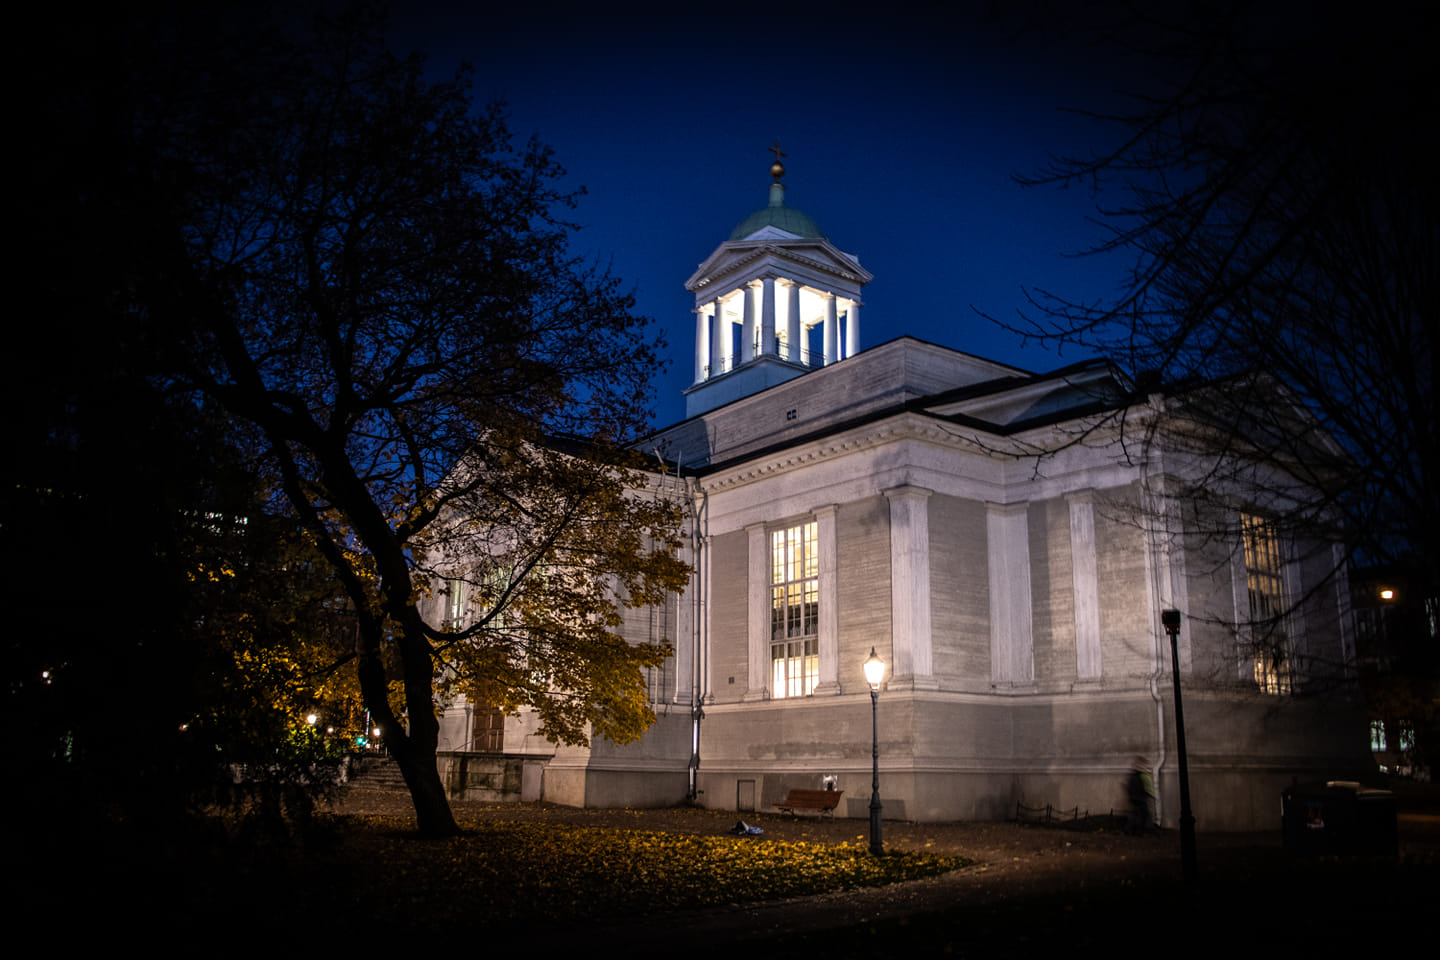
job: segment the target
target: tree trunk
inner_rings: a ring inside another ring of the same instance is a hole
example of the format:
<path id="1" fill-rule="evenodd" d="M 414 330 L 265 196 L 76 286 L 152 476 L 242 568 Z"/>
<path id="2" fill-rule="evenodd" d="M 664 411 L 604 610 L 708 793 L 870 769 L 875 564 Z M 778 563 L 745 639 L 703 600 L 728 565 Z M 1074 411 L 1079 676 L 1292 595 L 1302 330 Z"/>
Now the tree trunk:
<path id="1" fill-rule="evenodd" d="M 437 767 L 439 721 L 435 718 L 428 675 L 411 670 L 406 671 L 405 694 L 409 712 L 409 731 L 404 729 L 389 705 L 387 676 L 378 655 L 380 620 L 362 614 L 360 618 L 362 645 L 357 671 L 365 703 L 380 728 L 388 750 L 399 766 L 412 798 L 419 834 L 428 837 L 455 836 L 461 832 L 453 817 Z M 415 636 L 397 638 L 401 644 L 416 642 Z M 417 660 L 412 651 L 407 663 Z"/>
<path id="2" fill-rule="evenodd" d="M 418 744 L 413 736 L 402 736 L 398 743 L 390 742 L 390 751 L 399 766 L 411 795 L 416 817 L 418 833 L 426 837 L 456 836 L 461 832 L 453 817 L 436 764 L 436 752 L 433 746 L 427 750 Z"/>

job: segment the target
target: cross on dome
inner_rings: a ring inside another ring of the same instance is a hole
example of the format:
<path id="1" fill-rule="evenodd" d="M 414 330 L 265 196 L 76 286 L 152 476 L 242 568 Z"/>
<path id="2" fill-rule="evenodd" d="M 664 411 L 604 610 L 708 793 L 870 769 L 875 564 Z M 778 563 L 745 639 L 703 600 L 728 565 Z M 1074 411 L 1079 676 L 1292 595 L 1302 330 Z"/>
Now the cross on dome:
<path id="1" fill-rule="evenodd" d="M 781 158 L 787 155 L 784 151 L 780 149 L 780 140 L 777 138 L 774 145 L 767 148 L 774 156 L 774 161 L 770 169 L 771 175 L 775 183 L 779 184 L 785 173 L 785 168 Z"/>

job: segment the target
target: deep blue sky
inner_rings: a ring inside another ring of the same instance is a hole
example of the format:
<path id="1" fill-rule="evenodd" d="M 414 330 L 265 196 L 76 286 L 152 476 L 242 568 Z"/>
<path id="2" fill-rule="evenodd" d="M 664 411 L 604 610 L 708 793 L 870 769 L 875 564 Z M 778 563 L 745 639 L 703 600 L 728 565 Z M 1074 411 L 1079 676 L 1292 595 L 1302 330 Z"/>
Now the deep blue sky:
<path id="1" fill-rule="evenodd" d="M 550 143 L 575 184 L 589 190 L 574 217 L 583 225 L 575 248 L 599 258 L 636 290 L 639 311 L 653 318 L 666 335 L 671 365 L 655 381 L 656 426 L 683 419 L 683 391 L 693 377 L 693 297 L 682 284 L 742 218 L 767 204 L 769 146 L 778 138 L 787 154 L 787 203 L 811 216 L 836 246 L 857 256 L 876 279 L 866 288 L 860 340 L 867 347 L 906 334 L 1039 372 L 1080 359 L 1078 354 L 1055 355 L 983 320 L 975 311 L 1011 319 L 1024 305 L 1024 288 L 1040 288 L 1091 301 L 1114 294 L 1123 263 L 1069 257 L 1103 236 L 1086 218 L 1095 210 L 1087 190 L 1019 187 L 1011 174 L 1043 167 L 1049 152 L 1077 152 L 1115 136 L 1067 109 L 1112 104 L 1118 66 L 1100 61 L 1054 26 L 1017 17 L 988 23 L 984 4 L 945 14 L 846 13 L 837 4 L 810 10 L 794 5 L 706 5 L 708 15 L 647 15 L 620 6 L 581 14 L 553 4 L 511 4 L 499 14 L 480 4 L 430 4 L 394 10 L 390 35 L 397 50 L 425 49 L 436 72 L 449 73 L 462 57 L 474 65 L 474 99 L 507 101 L 512 133 Z"/>

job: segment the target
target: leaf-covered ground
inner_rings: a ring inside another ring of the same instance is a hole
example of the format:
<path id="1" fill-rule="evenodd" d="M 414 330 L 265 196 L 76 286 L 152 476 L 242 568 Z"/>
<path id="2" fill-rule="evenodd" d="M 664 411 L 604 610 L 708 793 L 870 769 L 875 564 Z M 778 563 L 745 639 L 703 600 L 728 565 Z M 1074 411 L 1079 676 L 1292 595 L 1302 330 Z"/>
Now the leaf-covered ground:
<path id="1" fill-rule="evenodd" d="M 876 886 L 946 873 L 973 862 L 962 857 L 898 851 L 874 858 L 862 843 L 829 844 L 489 819 L 463 823 L 466 835 L 445 841 L 416 840 L 402 819 L 366 816 L 342 818 L 340 860 L 355 870 L 351 879 L 352 903 L 366 916 L 406 927 L 421 913 L 431 925 L 464 928 L 483 916 L 486 925 L 526 924 L 535 920 L 563 923 L 613 919 L 690 908 L 775 900 L 863 886 Z"/>
<path id="2" fill-rule="evenodd" d="M 683 948 L 686 956 L 917 957 L 1105 947 L 1122 935 L 1142 943 L 1183 930 L 1189 948 L 1265 940 L 1276 916 L 1296 918 L 1284 935 L 1321 947 L 1371 944 L 1376 931 L 1430 908 L 1440 856 L 1440 802 L 1401 813 L 1399 858 L 1295 858 L 1282 851 L 1278 831 L 1200 836 L 1200 883 L 1191 891 L 1179 883 L 1177 836 L 1128 837 L 1109 828 L 1078 832 L 1013 823 L 885 823 L 886 857 L 876 862 L 865 850 L 865 821 L 745 814 L 766 830 L 761 838 L 728 837 L 736 813 L 698 809 L 586 810 L 539 804 L 454 804 L 467 835 L 448 841 L 418 840 L 406 797 L 349 792 L 308 830 L 284 839 L 226 817 L 209 817 L 157 829 L 75 817 L 16 822 L 12 914 L 31 928 L 71 932 L 104 931 L 109 940 L 218 956 L 288 955 L 357 946 L 369 953 L 389 944 L 492 951 L 507 943 L 544 956 L 578 950 L 605 956 L 619 942 L 632 951 Z M 915 883 L 880 884 L 950 870 Z"/>

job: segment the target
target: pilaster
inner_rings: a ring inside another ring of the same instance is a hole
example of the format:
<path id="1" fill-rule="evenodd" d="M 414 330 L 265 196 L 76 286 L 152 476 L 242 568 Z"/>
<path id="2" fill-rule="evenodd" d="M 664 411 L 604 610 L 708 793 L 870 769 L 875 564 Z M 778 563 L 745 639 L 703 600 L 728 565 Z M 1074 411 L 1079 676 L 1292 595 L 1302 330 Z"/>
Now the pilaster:
<path id="1" fill-rule="evenodd" d="M 1157 595 L 1155 599 L 1157 607 L 1148 612 L 1161 647 L 1160 656 L 1166 667 L 1170 666 L 1169 644 L 1160 626 L 1160 611 L 1173 608 L 1182 612 L 1181 629 L 1177 639 L 1177 652 L 1182 676 L 1192 672 L 1192 653 L 1185 549 L 1180 504 L 1167 492 L 1165 479 L 1160 477 L 1153 480 L 1149 494 L 1149 507 L 1146 511 L 1149 528 L 1149 546 L 1152 553 L 1151 565 L 1155 573 Z M 1248 610 L 1248 590 L 1244 592 Z M 1244 582 L 1242 561 L 1242 591 Z"/>
<path id="2" fill-rule="evenodd" d="M 933 657 L 930 596 L 931 588 L 928 525 L 928 500 L 933 491 L 915 486 L 906 485 L 882 491 L 889 502 L 890 514 L 892 657 L 890 687 L 934 689 L 938 685 L 933 676 Z"/>
<path id="3" fill-rule="evenodd" d="M 695 668 L 697 651 L 698 625 L 696 621 L 694 603 L 696 596 L 698 576 L 692 571 L 684 589 L 676 595 L 675 631 L 673 641 L 675 668 L 675 702 L 689 703 L 695 682 Z M 690 546 L 683 546 L 678 553 L 680 559 L 690 564 L 693 571 L 698 571 L 698 560 Z"/>
<path id="4" fill-rule="evenodd" d="M 705 536 L 700 539 L 701 560 L 700 573 L 701 591 L 697 606 L 700 635 L 698 644 L 701 656 L 698 673 L 700 678 L 700 691 L 706 703 L 714 703 L 712 628 L 713 609 L 708 600 L 713 596 L 714 583 L 711 572 L 713 561 L 713 537 Z"/>
<path id="5" fill-rule="evenodd" d="M 991 678 L 993 683 L 1026 684 L 1033 682 L 1033 632 L 1030 564 L 1028 536 L 1028 503 L 1015 504 L 987 503 L 987 529 L 991 640 Z"/>
<path id="6" fill-rule="evenodd" d="M 841 692 L 838 676 L 838 547 L 836 537 L 837 505 L 829 505 L 815 510 L 819 551 L 819 676 L 814 695 L 833 695 Z"/>
<path id="7" fill-rule="evenodd" d="M 1083 681 L 1100 679 L 1102 671 L 1097 567 L 1093 499 L 1091 491 L 1083 491 L 1068 495 L 1070 531 L 1070 544 L 1077 678 Z"/>
<path id="8" fill-rule="evenodd" d="M 748 657 L 747 688 L 742 699 L 746 702 L 769 699 L 769 640 L 770 618 L 769 585 L 769 557 L 766 528 L 763 522 L 747 526 L 747 611 Z"/>

